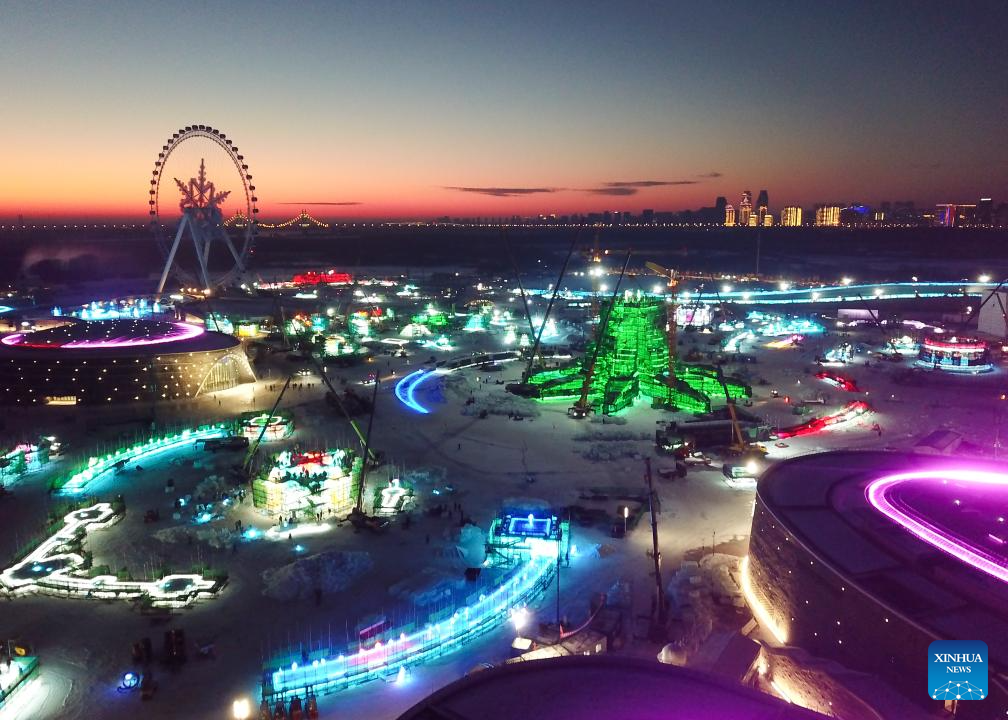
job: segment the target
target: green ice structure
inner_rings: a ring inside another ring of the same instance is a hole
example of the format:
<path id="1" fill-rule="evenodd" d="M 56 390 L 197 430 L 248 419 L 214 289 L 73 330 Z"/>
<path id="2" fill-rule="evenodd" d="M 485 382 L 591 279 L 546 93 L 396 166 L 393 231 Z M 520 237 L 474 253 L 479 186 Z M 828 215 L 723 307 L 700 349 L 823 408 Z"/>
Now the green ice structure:
<path id="1" fill-rule="evenodd" d="M 711 397 L 723 397 L 724 393 L 715 368 L 710 366 L 675 363 L 675 379 L 668 381 L 668 348 L 664 330 L 666 311 L 664 303 L 644 297 L 637 297 L 629 295 L 602 309 L 600 327 L 604 327 L 588 393 L 588 400 L 594 411 L 609 415 L 628 407 L 641 395 L 650 399 L 652 407 L 673 409 L 698 414 L 711 412 Z M 527 380 L 541 400 L 577 400 L 581 394 L 587 368 L 595 351 L 594 343 L 588 345 L 585 357 L 567 367 L 535 373 Z M 728 393 L 734 399 L 751 396 L 751 387 L 736 378 L 724 377 Z M 604 315 L 611 312 L 607 323 Z"/>

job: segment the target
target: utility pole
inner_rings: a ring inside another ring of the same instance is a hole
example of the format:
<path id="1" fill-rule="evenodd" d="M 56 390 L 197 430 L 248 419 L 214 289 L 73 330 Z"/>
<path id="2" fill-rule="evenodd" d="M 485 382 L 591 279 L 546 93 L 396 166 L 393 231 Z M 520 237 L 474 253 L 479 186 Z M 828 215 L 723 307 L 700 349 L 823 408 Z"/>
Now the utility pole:
<path id="1" fill-rule="evenodd" d="M 364 443 L 360 483 L 354 511 L 357 516 L 363 515 L 363 503 L 367 466 L 369 459 L 370 451 L 371 435 L 376 409 L 377 396 L 380 379 L 379 373 L 376 369 L 374 379 L 374 386 L 372 398 L 372 405 Z"/>
<path id="2" fill-rule="evenodd" d="M 654 563 L 654 571 L 656 587 L 656 608 L 652 620 L 652 634 L 656 634 L 664 630 L 666 622 L 666 610 L 665 595 L 661 575 L 661 569 L 660 552 L 658 544 L 658 533 L 655 509 L 655 499 L 651 468 L 651 461 L 649 457 L 645 459 L 645 475 L 648 486 L 649 509 L 652 533 L 652 555 Z"/>
<path id="3" fill-rule="evenodd" d="M 558 640 L 563 638 L 563 632 L 561 622 L 560 595 L 560 575 L 561 561 L 562 531 L 562 526 L 558 527 L 557 540 L 556 580 L 556 619 L 558 631 Z"/>

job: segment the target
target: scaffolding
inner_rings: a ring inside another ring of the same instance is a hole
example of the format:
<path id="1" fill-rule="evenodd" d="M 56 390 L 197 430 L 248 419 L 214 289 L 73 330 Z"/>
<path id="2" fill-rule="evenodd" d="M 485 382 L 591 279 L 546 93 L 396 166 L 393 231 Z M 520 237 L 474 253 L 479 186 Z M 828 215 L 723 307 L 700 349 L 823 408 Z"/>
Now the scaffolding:
<path id="1" fill-rule="evenodd" d="M 641 395 L 651 400 L 652 407 L 679 410 L 695 414 L 711 412 L 711 397 L 724 394 L 716 368 L 675 362 L 675 377 L 668 378 L 669 349 L 663 328 L 667 318 L 664 303 L 638 294 L 628 293 L 603 308 L 600 326 L 606 330 L 597 341 L 597 356 L 590 377 L 588 401 L 594 412 L 612 415 L 628 407 Z M 591 359 L 596 353 L 596 345 L 592 342 L 583 358 L 564 368 L 548 370 L 533 374 L 528 381 L 540 400 L 575 400 L 580 395 Z M 733 399 L 751 396 L 751 387 L 737 378 L 725 378 L 729 396 Z"/>
<path id="2" fill-rule="evenodd" d="M 252 483 L 252 497 L 254 506 L 272 515 L 283 515 L 300 512 L 313 514 L 322 511 L 340 514 L 351 511 L 360 488 L 362 463 L 360 457 L 348 449 L 296 454 L 289 452 L 278 453 L 261 471 Z"/>

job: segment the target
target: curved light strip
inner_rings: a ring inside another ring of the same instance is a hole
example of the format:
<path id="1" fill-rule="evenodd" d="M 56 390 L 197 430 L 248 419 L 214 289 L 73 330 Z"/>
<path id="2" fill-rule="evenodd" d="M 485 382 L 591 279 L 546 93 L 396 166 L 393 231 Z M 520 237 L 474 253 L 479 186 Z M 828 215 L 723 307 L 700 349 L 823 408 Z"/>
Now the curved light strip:
<path id="1" fill-rule="evenodd" d="M 82 493 L 86 485 L 98 476 L 113 470 L 121 463 L 128 463 L 204 440 L 225 437 L 230 433 L 222 424 L 193 429 L 187 429 L 177 433 L 154 439 L 128 447 L 102 457 L 91 457 L 82 469 L 72 475 L 61 489 L 61 493 L 74 495 Z"/>
<path id="2" fill-rule="evenodd" d="M 890 499 L 890 492 L 902 483 L 917 480 L 940 482 L 950 480 L 971 484 L 1008 486 L 1008 474 L 988 471 L 959 469 L 943 470 L 939 469 L 887 475 L 868 484 L 865 491 L 866 497 L 873 507 L 891 520 L 932 546 L 1008 584 L 1008 566 L 967 540 L 928 521 L 903 503 Z"/>
<path id="3" fill-rule="evenodd" d="M 313 660 L 310 664 L 300 665 L 296 662 L 271 674 L 270 689 L 263 687 L 264 695 L 274 699 L 297 695 L 309 687 L 316 691 L 341 689 L 380 677 L 392 676 L 401 667 L 412 666 L 459 649 L 462 645 L 505 622 L 514 608 L 528 606 L 544 589 L 555 571 L 556 559 L 552 554 L 532 558 L 503 583 L 487 595 L 481 594 L 476 602 L 456 610 L 452 616 L 437 623 L 431 623 L 409 634 L 404 632 L 384 643 L 378 642 L 372 648 L 361 648 L 354 654 Z"/>
<path id="4" fill-rule="evenodd" d="M 421 369 L 414 372 L 401 379 L 395 386 L 395 395 L 404 405 L 421 414 L 429 414 L 430 410 L 419 403 L 415 398 L 416 389 L 425 381 L 436 374 L 434 371 L 429 372 Z"/>
<path id="5" fill-rule="evenodd" d="M 65 348 L 80 349 L 115 348 L 145 346 L 187 340 L 204 334 L 205 330 L 197 325 L 180 322 L 173 322 L 174 331 L 168 331 L 152 338 L 134 338 L 99 340 L 77 340 L 67 342 L 61 345 L 42 343 L 24 342 L 25 334 L 21 333 L 5 336 L 0 342 L 9 346 L 24 347 L 40 349 L 61 349 Z"/>
<path id="6" fill-rule="evenodd" d="M 420 369 L 404 377 L 396 384 L 395 391 L 396 397 L 406 406 L 421 414 L 429 414 L 430 410 L 419 403 L 415 398 L 416 389 L 424 382 L 435 375 L 445 375 L 454 371 L 484 365 L 487 361 L 496 364 L 515 360 L 520 357 L 519 353 L 510 351 L 483 356 L 473 362 L 468 358 L 448 362 L 443 366 L 431 371 Z"/>
<path id="7" fill-rule="evenodd" d="M 760 598 L 753 585 L 750 572 L 750 559 L 747 554 L 740 562 L 740 583 L 743 594 L 757 622 L 772 634 L 780 645 L 787 645 L 788 635 L 786 628 L 775 619 L 768 608 Z"/>

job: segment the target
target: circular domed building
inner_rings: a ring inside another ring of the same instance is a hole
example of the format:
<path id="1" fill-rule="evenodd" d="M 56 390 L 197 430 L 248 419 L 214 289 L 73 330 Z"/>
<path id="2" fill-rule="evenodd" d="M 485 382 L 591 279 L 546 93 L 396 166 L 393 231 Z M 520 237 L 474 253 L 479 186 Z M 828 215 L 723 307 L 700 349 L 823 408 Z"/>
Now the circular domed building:
<path id="1" fill-rule="evenodd" d="M 0 404 L 9 405 L 96 405 L 190 398 L 256 380 L 239 340 L 227 335 L 208 331 L 198 325 L 164 320 L 117 319 L 97 321 L 78 321 L 39 331 L 8 335 L 0 339 Z"/>
<path id="2" fill-rule="evenodd" d="M 761 479 L 757 489 L 749 552 L 741 567 L 743 591 L 758 623 L 783 646 L 800 648 L 811 655 L 881 679 L 926 712 L 954 711 L 957 718 L 1002 717 L 1008 705 L 1008 471 L 1004 466 L 954 458 L 904 453 L 847 451 L 811 455 L 776 464 Z M 989 697 L 964 703 L 928 685 L 929 644 L 937 640 L 984 641 L 989 647 Z"/>
<path id="3" fill-rule="evenodd" d="M 544 714 L 555 720 L 623 720 L 709 720 L 725 718 L 755 720 L 821 720 L 826 717 L 714 675 L 626 656 L 597 655 L 573 656 L 517 662 L 471 673 L 437 691 L 400 716 L 399 720 L 510 720 Z"/>

